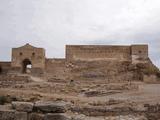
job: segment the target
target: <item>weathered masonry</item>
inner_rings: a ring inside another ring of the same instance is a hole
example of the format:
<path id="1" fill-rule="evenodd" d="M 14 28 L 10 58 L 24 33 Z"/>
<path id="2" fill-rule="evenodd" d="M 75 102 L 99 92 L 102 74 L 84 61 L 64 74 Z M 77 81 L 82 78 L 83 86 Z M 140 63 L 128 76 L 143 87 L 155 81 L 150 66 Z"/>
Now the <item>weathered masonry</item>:
<path id="1" fill-rule="evenodd" d="M 23 46 L 18 48 L 13 48 L 12 51 L 12 55 L 11 68 L 16 71 L 23 72 L 21 73 L 26 73 L 27 71 L 27 67 L 31 68 L 30 71 L 31 72 L 38 73 L 36 72 L 41 73 L 43 73 L 45 69 L 45 50 L 42 48 L 37 48 L 32 46 L 28 44 L 27 44 Z"/>
<path id="2" fill-rule="evenodd" d="M 66 60 L 70 61 L 77 60 L 91 61 L 94 60 L 122 60 L 120 61 L 130 60 L 148 58 L 148 45 L 140 45 L 122 46 L 116 46 L 98 45 L 67 45 L 66 48 Z"/>
<path id="3" fill-rule="evenodd" d="M 45 53 L 45 49 L 43 48 L 38 48 L 33 46 L 29 44 L 24 45 L 24 46 L 12 49 L 12 58 L 11 62 L 0 62 L 0 74 L 9 72 L 12 73 L 23 73 L 38 74 L 38 75 L 46 73 L 49 75 L 56 77 L 60 74 L 58 73 L 65 74 L 66 64 L 73 61 L 102 61 L 100 60 L 107 61 L 122 61 L 141 62 L 138 60 L 147 59 L 148 57 L 148 45 L 140 45 L 122 46 L 102 45 L 66 45 L 66 58 L 59 59 L 53 58 L 46 58 Z"/>

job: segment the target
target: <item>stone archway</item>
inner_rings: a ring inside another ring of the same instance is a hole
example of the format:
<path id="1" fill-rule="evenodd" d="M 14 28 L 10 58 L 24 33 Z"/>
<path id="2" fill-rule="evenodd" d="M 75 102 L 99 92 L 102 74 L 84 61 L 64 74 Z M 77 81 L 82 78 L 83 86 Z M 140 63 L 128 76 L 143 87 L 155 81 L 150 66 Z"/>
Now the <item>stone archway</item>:
<path id="1" fill-rule="evenodd" d="M 22 73 L 30 73 L 31 72 L 32 64 L 30 60 L 28 59 L 24 59 L 22 63 Z"/>

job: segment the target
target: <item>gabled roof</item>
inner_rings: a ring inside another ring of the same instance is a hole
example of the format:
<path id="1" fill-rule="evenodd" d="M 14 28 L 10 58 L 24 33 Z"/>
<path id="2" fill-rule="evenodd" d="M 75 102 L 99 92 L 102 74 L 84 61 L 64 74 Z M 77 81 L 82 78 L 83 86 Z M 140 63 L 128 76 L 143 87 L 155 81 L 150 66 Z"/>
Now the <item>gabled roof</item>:
<path id="1" fill-rule="evenodd" d="M 33 46 L 28 43 L 23 46 L 17 48 L 37 48 Z"/>
<path id="2" fill-rule="evenodd" d="M 37 47 L 35 47 L 31 45 L 28 43 L 23 46 L 15 48 L 16 49 L 31 49 L 35 48 L 40 49 Z M 44 48 L 39 48 L 42 49 Z"/>

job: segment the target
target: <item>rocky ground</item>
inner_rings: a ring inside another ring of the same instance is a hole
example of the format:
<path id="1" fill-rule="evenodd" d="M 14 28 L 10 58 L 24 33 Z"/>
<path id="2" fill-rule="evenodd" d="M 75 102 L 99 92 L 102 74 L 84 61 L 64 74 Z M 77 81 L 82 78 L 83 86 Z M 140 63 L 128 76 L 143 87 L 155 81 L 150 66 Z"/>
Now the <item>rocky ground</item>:
<path id="1" fill-rule="evenodd" d="M 81 80 L 77 81 L 69 80 L 54 80 L 50 81 L 45 78 L 39 78 L 27 75 L 18 75 L 14 76 L 3 76 L 3 79 L 0 80 L 0 104 L 3 106 L 0 106 L 0 119 L 7 120 L 9 119 L 5 118 L 2 117 L 9 113 L 7 111 L 12 111 L 13 116 L 21 113 L 18 112 L 26 112 L 21 116 L 36 114 L 42 114 L 44 120 L 54 120 L 54 115 L 59 116 L 60 113 L 63 117 L 58 118 L 65 120 L 64 116 L 67 117 L 66 119 L 79 120 L 156 120 L 160 119 L 159 113 L 160 109 L 159 105 L 160 97 L 159 90 L 160 92 L 160 84 L 150 84 L 142 82 L 134 82 L 112 83 L 106 84 L 105 81 L 97 82 L 99 81 L 85 81 Z M 20 109 L 16 107 L 21 105 L 24 106 L 28 105 L 32 107 L 30 111 L 23 111 L 27 108 L 28 109 L 31 107 L 26 107 L 22 109 L 24 107 L 19 107 L 23 110 L 18 110 Z M 40 102 L 41 107 L 49 109 L 48 111 L 44 110 L 44 111 L 36 107 L 38 102 Z M 66 108 L 60 112 L 54 111 L 56 108 L 55 106 Z M 33 118 L 28 120 L 37 120 L 37 118 Z M 17 118 L 17 120 L 24 120 L 21 118 Z M 15 100 L 21 103 L 14 103 Z M 64 107 L 64 103 L 68 105 Z M 5 110 L 7 113 L 3 114 Z M 49 101 L 49 103 L 45 103 Z M 59 104 L 56 102 L 60 102 Z M 25 102 L 25 104 L 22 103 Z"/>

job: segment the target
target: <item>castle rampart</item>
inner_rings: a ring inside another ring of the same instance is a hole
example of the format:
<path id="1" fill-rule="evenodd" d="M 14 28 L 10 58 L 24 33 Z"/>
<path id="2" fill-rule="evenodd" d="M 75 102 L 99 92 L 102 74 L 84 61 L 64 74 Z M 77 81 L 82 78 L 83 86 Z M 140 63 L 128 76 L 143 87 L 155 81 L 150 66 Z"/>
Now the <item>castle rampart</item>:
<path id="1" fill-rule="evenodd" d="M 11 71 L 25 73 L 41 74 L 46 73 L 54 76 L 57 77 L 57 75 L 61 76 L 61 74 L 65 74 L 66 66 L 67 63 L 74 61 L 132 61 L 132 63 L 136 62 L 141 62 L 141 60 L 144 60 L 148 58 L 148 45 L 135 45 L 127 46 L 99 45 L 66 45 L 66 58 L 61 59 L 53 58 L 55 59 L 47 58 L 46 58 L 45 54 L 45 50 L 42 48 L 38 48 L 28 44 L 24 45 L 24 46 L 12 49 L 12 61 L 8 63 L 2 62 L 1 61 L 0 67 L 0 71 L 6 70 Z"/>
<path id="2" fill-rule="evenodd" d="M 106 45 L 67 45 L 66 48 L 66 59 L 67 61 L 78 60 L 90 61 L 91 60 L 121 60 L 123 61 L 128 60 L 132 60 L 132 55 L 136 56 L 137 57 L 148 57 L 148 45 L 140 45 L 122 46 L 112 46 Z"/>

